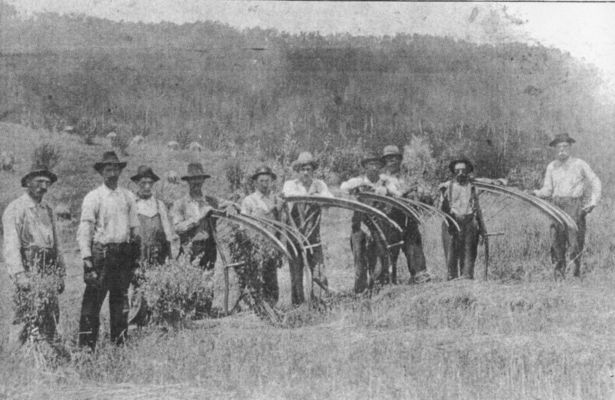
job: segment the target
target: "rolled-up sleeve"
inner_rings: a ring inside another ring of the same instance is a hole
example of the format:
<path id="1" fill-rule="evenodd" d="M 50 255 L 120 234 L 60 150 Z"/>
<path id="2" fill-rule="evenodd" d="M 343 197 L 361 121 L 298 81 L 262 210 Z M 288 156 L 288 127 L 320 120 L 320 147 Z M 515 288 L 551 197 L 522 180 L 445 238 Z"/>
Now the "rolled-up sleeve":
<path id="1" fill-rule="evenodd" d="M 11 276 L 24 271 L 24 269 L 21 254 L 21 248 L 19 234 L 19 218 L 18 211 L 13 204 L 10 204 L 2 215 L 3 231 L 3 254 L 7 268 L 7 273 Z"/>
<path id="2" fill-rule="evenodd" d="M 340 186 L 340 190 L 341 190 L 346 193 L 348 193 L 354 189 L 358 188 L 363 183 L 363 179 L 357 177 L 353 178 L 352 178 L 347 181 L 343 182 Z"/>
<path id="3" fill-rule="evenodd" d="M 591 206 L 596 206 L 601 197 L 601 193 L 602 189 L 601 181 L 591 168 L 586 162 L 582 162 L 582 169 L 584 176 L 588 182 L 590 186 L 591 190 L 589 204 Z"/>
<path id="4" fill-rule="evenodd" d="M 534 193 L 537 197 L 544 198 L 548 198 L 552 196 L 553 192 L 553 165 L 551 162 L 547 167 L 543 184 L 542 188 L 538 190 L 534 191 Z"/>
<path id="5" fill-rule="evenodd" d="M 250 197 L 249 196 L 245 198 L 244 198 L 241 203 L 241 214 L 249 215 L 253 215 L 254 213 L 254 208 L 251 201 Z"/>
<path id="6" fill-rule="evenodd" d="M 318 192 L 317 194 L 324 197 L 328 197 L 332 198 L 335 196 L 329 191 L 328 187 L 324 181 L 318 181 Z"/>
<path id="7" fill-rule="evenodd" d="M 91 249 L 92 241 L 96 219 L 96 206 L 97 200 L 91 191 L 83 200 L 80 222 L 77 234 L 77 240 L 81 254 L 81 257 L 84 259 L 91 256 Z"/>

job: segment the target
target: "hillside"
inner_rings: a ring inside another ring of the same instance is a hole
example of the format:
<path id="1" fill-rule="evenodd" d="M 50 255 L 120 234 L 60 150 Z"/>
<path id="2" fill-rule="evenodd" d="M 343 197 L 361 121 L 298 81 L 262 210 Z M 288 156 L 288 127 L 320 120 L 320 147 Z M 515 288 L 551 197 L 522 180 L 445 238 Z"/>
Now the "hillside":
<path id="1" fill-rule="evenodd" d="M 185 134 L 214 150 L 242 147 L 266 158 L 284 158 L 283 150 L 295 153 L 304 147 L 327 155 L 337 148 L 372 148 L 387 140 L 402 145 L 415 135 L 427 141 L 437 161 L 461 152 L 475 158 L 481 175 L 504 176 L 514 168 L 538 169 L 550 155 L 545 147 L 550 136 L 565 129 L 580 139 L 582 156 L 593 155 L 606 172 L 608 157 L 602 150 L 613 146 L 610 125 L 614 109 L 595 97 L 601 81 L 596 70 L 555 49 L 514 43 L 491 46 L 420 35 L 403 35 L 382 38 L 320 35 L 311 33 L 296 35 L 256 29 L 241 31 L 217 23 L 203 22 L 181 25 L 120 23 L 90 18 L 45 14 L 24 21 L 6 11 L 1 14 L 0 89 L 5 94 L 0 101 L 1 119 L 49 129 L 61 129 L 66 125 L 77 126 L 82 134 L 103 135 L 114 129 L 125 135 L 149 135 L 166 140 Z"/>

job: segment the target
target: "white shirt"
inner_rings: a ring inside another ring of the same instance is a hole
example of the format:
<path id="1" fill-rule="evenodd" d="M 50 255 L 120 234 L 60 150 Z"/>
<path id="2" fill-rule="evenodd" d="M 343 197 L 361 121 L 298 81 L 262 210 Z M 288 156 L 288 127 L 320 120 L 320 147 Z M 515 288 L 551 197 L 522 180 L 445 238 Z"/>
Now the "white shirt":
<path id="1" fill-rule="evenodd" d="M 366 175 L 363 175 L 358 177 L 354 177 L 344 182 L 340 186 L 340 190 L 346 193 L 348 193 L 354 189 L 358 188 L 362 186 L 368 186 L 374 189 L 374 193 L 382 195 L 386 195 L 388 191 L 387 188 L 387 182 L 380 177 L 378 181 L 374 182 L 370 181 Z"/>
<path id="2" fill-rule="evenodd" d="M 161 222 L 166 238 L 171 243 L 171 252 L 172 258 L 176 256 L 179 249 L 179 238 L 174 230 L 166 207 L 162 201 L 157 199 L 153 196 L 146 199 L 141 198 L 135 195 L 134 197 L 136 205 L 136 211 L 138 215 L 142 215 L 149 218 L 153 217 L 159 214 L 160 216 Z"/>
<path id="3" fill-rule="evenodd" d="M 244 198 L 241 204 L 241 213 L 246 215 L 259 217 L 263 217 L 272 219 L 276 219 L 275 206 L 275 194 L 271 193 L 267 196 L 258 190 Z"/>
<path id="4" fill-rule="evenodd" d="M 63 260 L 58 246 L 55 219 L 51 208 L 44 200 L 37 204 L 26 192 L 24 194 L 9 204 L 2 215 L 4 247 L 4 258 L 8 273 L 12 275 L 24 271 L 21 249 L 33 246 L 43 248 L 52 248 L 56 250 L 58 267 L 64 268 Z"/>
<path id="5" fill-rule="evenodd" d="M 285 196 L 296 196 L 315 195 L 327 197 L 334 197 L 327 187 L 326 183 L 321 180 L 313 179 L 311 184 L 309 188 L 306 188 L 298 178 L 293 180 L 289 180 L 284 183 L 282 191 Z"/>
<path id="6" fill-rule="evenodd" d="M 534 192 L 536 196 L 544 198 L 555 197 L 568 197 L 579 198 L 583 196 L 588 183 L 591 191 L 590 196 L 589 205 L 595 206 L 599 200 L 601 195 L 601 181 L 585 161 L 577 158 L 569 157 L 566 161 L 562 162 L 558 160 L 552 161 L 547 167 L 543 185 L 541 189 Z"/>
<path id="7" fill-rule="evenodd" d="M 82 258 L 91 257 L 91 243 L 96 242 L 103 244 L 128 242 L 130 238 L 130 228 L 135 228 L 139 226 L 134 195 L 125 188 L 117 187 L 114 191 L 103 184 L 87 194 L 83 200 L 81 218 L 77 236 Z"/>

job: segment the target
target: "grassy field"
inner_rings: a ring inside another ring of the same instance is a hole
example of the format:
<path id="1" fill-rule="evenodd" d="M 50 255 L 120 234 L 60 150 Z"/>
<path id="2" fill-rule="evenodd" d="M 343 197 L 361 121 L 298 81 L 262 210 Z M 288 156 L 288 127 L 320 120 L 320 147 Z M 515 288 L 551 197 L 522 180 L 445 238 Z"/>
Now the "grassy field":
<path id="1" fill-rule="evenodd" d="M 155 326 L 132 332 L 130 342 L 121 349 L 107 344 L 108 321 L 104 312 L 100 345 L 95 355 L 81 353 L 74 346 L 83 284 L 81 268 L 74 238 L 75 221 L 61 226 L 68 263 L 67 290 L 62 296 L 60 330 L 72 354 L 71 361 L 51 364 L 32 346 L 2 352 L 0 363 L 0 398 L 13 399 L 164 399 L 243 398 L 300 399 L 390 399 L 598 399 L 615 397 L 615 345 L 610 335 L 615 331 L 613 256 L 611 252 L 612 200 L 608 198 L 590 215 L 584 277 L 554 283 L 546 249 L 547 220 L 514 205 L 501 214 L 495 204 L 489 229 L 506 233 L 492 240 L 491 280 L 446 282 L 437 220 L 424 227 L 425 249 L 433 282 L 418 286 L 400 285 L 384 289 L 371 298 L 356 298 L 347 294 L 352 286 L 352 261 L 348 247 L 349 213 L 327 210 L 323 231 L 331 287 L 339 294 L 332 298 L 327 313 L 289 306 L 289 274 L 286 265 L 279 272 L 282 297 L 279 304 L 286 314 L 281 327 L 273 327 L 248 312 L 225 318 L 199 321 L 180 331 Z M 91 166 L 107 145 L 84 146 L 75 137 L 32 131 L 16 125 L 0 124 L 0 146 L 14 150 L 20 160 L 15 174 L 0 172 L 0 207 L 21 193 L 18 178 L 28 169 L 33 143 L 48 140 L 55 142 L 64 156 L 57 169 L 60 179 L 48 195 L 51 202 L 69 202 L 76 216 L 83 195 L 100 183 Z M 215 194 L 223 195 L 227 192 L 222 167 L 227 158 L 221 153 L 168 152 L 158 144 L 148 143 L 131 150 L 125 181 L 140 163 L 150 163 L 160 172 L 169 167 L 182 173 L 188 160 L 199 159 L 215 176 L 209 184 Z M 8 282 L 1 278 L 4 322 L 8 317 Z M 220 299 L 220 276 L 216 276 L 216 299 Z M 482 277 L 482 254 L 477 264 Z"/>

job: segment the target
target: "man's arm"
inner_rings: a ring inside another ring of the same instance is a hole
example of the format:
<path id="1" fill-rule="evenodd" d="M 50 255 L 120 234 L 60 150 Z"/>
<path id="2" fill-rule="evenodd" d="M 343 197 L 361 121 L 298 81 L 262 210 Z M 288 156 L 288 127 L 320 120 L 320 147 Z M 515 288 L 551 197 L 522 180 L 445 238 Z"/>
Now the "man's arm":
<path id="1" fill-rule="evenodd" d="M 91 258 L 92 255 L 91 250 L 96 220 L 97 199 L 90 192 L 84 199 L 82 205 L 82 209 L 79 227 L 77 233 L 77 239 L 82 259 Z"/>
<path id="2" fill-rule="evenodd" d="M 319 179 L 318 184 L 318 190 L 319 188 L 318 195 L 320 196 L 332 198 L 335 196 L 329 191 L 328 187 L 324 181 L 320 181 Z"/>
<path id="3" fill-rule="evenodd" d="M 533 193 L 536 196 L 542 198 L 551 198 L 553 191 L 553 176 L 552 178 L 553 170 L 553 165 L 551 162 L 547 167 L 543 184 L 542 188 L 538 190 L 534 190 Z"/>
<path id="4" fill-rule="evenodd" d="M 199 224 L 200 218 L 186 218 L 185 208 L 185 204 L 182 198 L 173 204 L 171 211 L 171 217 L 173 225 L 175 232 L 181 235 L 197 226 Z M 211 207 L 208 208 L 211 209 Z"/>
<path id="5" fill-rule="evenodd" d="M 585 177 L 589 183 L 591 190 L 590 199 L 588 205 L 583 209 L 588 213 L 592 211 L 597 204 L 601 197 L 601 193 L 602 189 L 601 181 L 591 168 L 586 162 L 582 162 L 582 171 Z"/>
<path id="6" fill-rule="evenodd" d="M 360 187 L 364 180 L 359 177 L 355 177 L 343 182 L 340 186 L 340 190 L 347 194 L 351 193 L 354 190 Z"/>
<path id="7" fill-rule="evenodd" d="M 6 209 L 2 216 L 3 230 L 3 241 L 4 239 L 3 253 L 4 259 L 7 266 L 7 273 L 12 277 L 17 274 L 24 271 L 23 261 L 21 255 L 21 246 L 19 234 L 20 226 L 18 213 L 13 204 L 10 204 Z"/>

